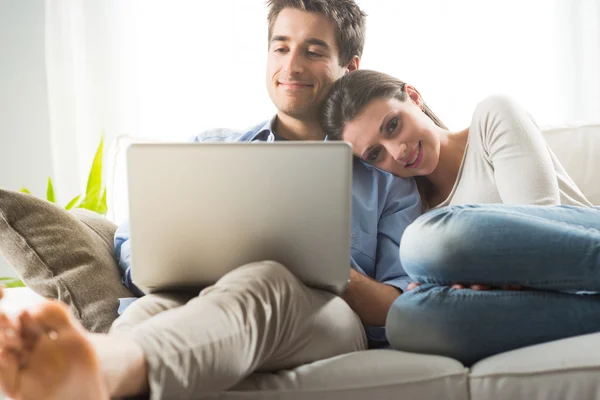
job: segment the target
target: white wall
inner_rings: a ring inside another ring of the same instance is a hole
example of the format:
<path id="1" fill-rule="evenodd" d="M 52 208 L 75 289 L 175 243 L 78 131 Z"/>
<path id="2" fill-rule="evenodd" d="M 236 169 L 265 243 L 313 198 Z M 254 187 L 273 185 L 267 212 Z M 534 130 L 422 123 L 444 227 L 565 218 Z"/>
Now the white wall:
<path id="1" fill-rule="evenodd" d="M 17 190 L 24 186 L 28 187 L 32 192 L 44 197 L 47 177 L 52 174 L 49 132 L 49 121 L 45 64 L 44 19 L 45 8 L 44 0 L 0 0 L 0 187 Z M 12 275 L 12 271 L 0 261 L 0 276 Z"/>

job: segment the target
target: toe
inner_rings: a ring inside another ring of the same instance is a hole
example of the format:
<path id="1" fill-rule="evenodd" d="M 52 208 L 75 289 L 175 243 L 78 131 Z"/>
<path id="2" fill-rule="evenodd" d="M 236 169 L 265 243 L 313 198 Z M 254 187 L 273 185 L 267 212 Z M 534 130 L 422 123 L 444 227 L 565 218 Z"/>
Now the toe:
<path id="1" fill-rule="evenodd" d="M 18 393 L 19 375 L 19 357 L 14 352 L 8 351 L 0 351 L 0 388 L 4 394 L 10 397 L 17 397 Z"/>
<path id="2" fill-rule="evenodd" d="M 22 346 L 22 342 L 21 338 L 19 334 L 19 329 L 17 325 L 5 315 L 1 313 L 0 318 L 0 350 L 9 350 L 20 351 Z"/>
<path id="3" fill-rule="evenodd" d="M 55 332 L 59 332 L 65 329 L 72 329 L 74 324 L 70 316 L 70 312 L 67 306 L 57 301 L 49 301 L 41 305 L 39 309 L 32 313 L 32 319 L 38 323 L 44 331 L 49 332 L 53 331 Z"/>
<path id="4" fill-rule="evenodd" d="M 7 351 L 16 351 L 18 352 L 22 350 L 23 344 L 22 340 L 15 329 L 11 328 L 0 328 L 0 347 L 2 351 L 6 350 Z"/>
<path id="5" fill-rule="evenodd" d="M 12 326 L 12 322 L 8 317 L 7 315 L 1 312 L 0 313 L 0 328 L 3 328 L 8 326 Z"/>
<path id="6" fill-rule="evenodd" d="M 44 332 L 42 324 L 38 321 L 33 318 L 29 312 L 25 311 L 19 317 L 19 321 L 21 329 L 21 337 L 23 341 L 23 345 L 28 349 L 32 349 L 35 344 L 39 338 Z"/>

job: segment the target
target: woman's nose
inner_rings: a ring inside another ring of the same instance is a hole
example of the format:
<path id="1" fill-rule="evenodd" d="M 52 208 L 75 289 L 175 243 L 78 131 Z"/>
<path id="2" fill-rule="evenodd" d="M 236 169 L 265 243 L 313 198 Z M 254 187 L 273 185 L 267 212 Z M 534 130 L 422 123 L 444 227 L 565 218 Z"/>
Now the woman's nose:
<path id="1" fill-rule="evenodd" d="M 402 163 L 406 156 L 407 147 L 406 144 L 403 143 L 396 146 L 392 154 L 396 162 L 400 163 L 401 161 Z"/>

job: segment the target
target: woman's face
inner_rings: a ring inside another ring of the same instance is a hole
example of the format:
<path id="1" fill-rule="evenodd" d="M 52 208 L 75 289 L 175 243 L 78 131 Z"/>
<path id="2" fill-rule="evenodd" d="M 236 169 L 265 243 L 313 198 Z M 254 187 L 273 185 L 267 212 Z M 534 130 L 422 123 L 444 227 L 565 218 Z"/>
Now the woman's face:
<path id="1" fill-rule="evenodd" d="M 408 96 L 405 102 L 394 98 L 390 99 L 374 99 L 351 121 L 347 123 L 343 131 L 342 139 L 352 144 L 354 154 L 370 164 L 400 177 L 426 176 L 433 172 L 437 166 L 439 160 L 440 144 L 440 128 L 423 112 L 420 97 L 415 90 L 407 85 L 406 89 Z"/>

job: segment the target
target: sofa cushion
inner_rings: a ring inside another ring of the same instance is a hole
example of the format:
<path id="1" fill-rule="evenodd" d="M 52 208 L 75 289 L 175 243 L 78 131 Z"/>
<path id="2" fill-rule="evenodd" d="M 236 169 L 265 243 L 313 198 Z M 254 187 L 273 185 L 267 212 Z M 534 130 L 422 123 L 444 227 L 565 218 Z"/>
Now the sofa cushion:
<path id="1" fill-rule="evenodd" d="M 219 399 L 276 399 L 283 398 L 287 400 L 302 399 L 339 399 L 343 400 L 382 399 L 447 399 L 451 400 L 468 399 L 468 369 L 453 359 L 438 356 L 414 354 L 390 350 L 369 350 L 342 355 L 301 366 L 292 370 L 273 373 L 255 373 L 228 392 L 212 396 Z"/>
<path id="2" fill-rule="evenodd" d="M 600 125 L 593 125 L 576 125 L 552 128 L 543 130 L 544 136 L 552 150 L 555 154 L 568 173 L 588 199 L 595 205 L 600 205 L 600 157 L 597 156 L 600 149 Z"/>
<path id="3" fill-rule="evenodd" d="M 67 211 L 53 204 L 30 195 L 0 189 L 0 252 L 5 260 L 23 280 L 26 285 L 41 296 L 60 300 L 68 304 L 75 315 L 87 329 L 93 332 L 106 332 L 117 316 L 118 298 L 133 296 L 121 283 L 121 277 L 114 257 L 113 238 L 116 227 L 113 223 L 98 214 L 82 209 Z"/>
<path id="4" fill-rule="evenodd" d="M 600 333 L 594 333 L 528 347 L 500 354 L 481 361 L 472 367 L 470 386 L 472 399 L 487 399 L 502 400 L 525 399 L 531 400 L 588 399 L 598 398 L 600 391 L 600 344 Z"/>

